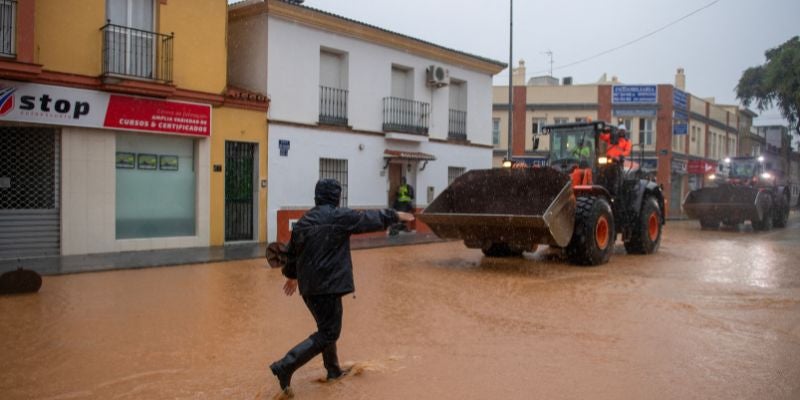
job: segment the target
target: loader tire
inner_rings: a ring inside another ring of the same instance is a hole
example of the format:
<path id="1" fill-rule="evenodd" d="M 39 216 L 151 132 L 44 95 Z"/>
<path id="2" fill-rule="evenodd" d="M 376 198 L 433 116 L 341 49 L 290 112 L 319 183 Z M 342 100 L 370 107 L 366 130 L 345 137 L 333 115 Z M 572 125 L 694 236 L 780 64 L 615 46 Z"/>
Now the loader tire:
<path id="1" fill-rule="evenodd" d="M 521 255 L 522 251 L 511 247 L 508 243 L 497 242 L 499 243 L 493 243 L 488 247 L 482 249 L 483 254 L 488 257 L 516 257 Z"/>
<path id="2" fill-rule="evenodd" d="M 790 211 L 788 205 L 789 201 L 785 199 L 777 207 L 773 212 L 773 226 L 777 228 L 785 228 L 787 224 Z"/>
<path id="3" fill-rule="evenodd" d="M 761 221 L 752 221 L 752 226 L 754 231 L 770 231 L 773 226 L 773 207 L 768 207 L 764 212 Z"/>
<path id="4" fill-rule="evenodd" d="M 639 217 L 634 226 L 632 232 L 630 239 L 624 243 L 627 253 L 632 254 L 653 254 L 659 247 L 662 234 L 661 212 L 656 198 L 648 195 L 643 202 Z"/>
<path id="5" fill-rule="evenodd" d="M 604 198 L 588 196 L 577 197 L 576 205 L 575 226 L 572 238 L 566 248 L 567 256 L 570 262 L 579 265 L 594 266 L 606 263 L 609 259 L 614 247 L 615 238 L 614 221 L 610 205 Z"/>

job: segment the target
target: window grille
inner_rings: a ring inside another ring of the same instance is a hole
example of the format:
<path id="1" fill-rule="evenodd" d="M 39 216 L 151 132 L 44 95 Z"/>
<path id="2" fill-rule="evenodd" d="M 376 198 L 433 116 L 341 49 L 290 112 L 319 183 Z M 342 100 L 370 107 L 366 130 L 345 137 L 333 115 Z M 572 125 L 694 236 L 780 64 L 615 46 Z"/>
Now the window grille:
<path id="1" fill-rule="evenodd" d="M 340 159 L 320 158 L 319 165 L 319 175 L 320 179 L 334 179 L 338 181 L 342 188 L 340 207 L 348 207 L 348 159 Z"/>
<path id="2" fill-rule="evenodd" d="M 461 175 L 465 173 L 466 169 L 463 167 L 454 167 L 450 166 L 449 168 L 448 166 L 448 185 L 452 184 L 453 181 Z"/>

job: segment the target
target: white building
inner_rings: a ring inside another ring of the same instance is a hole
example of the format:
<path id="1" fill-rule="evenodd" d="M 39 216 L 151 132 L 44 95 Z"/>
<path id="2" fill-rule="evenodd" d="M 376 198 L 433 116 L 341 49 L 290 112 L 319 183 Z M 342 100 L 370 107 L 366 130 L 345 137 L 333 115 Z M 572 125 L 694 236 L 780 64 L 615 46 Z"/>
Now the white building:
<path id="1" fill-rule="evenodd" d="M 291 222 L 313 206 L 314 183 L 321 177 L 334 177 L 343 184 L 343 204 L 352 208 L 382 208 L 390 205 L 402 176 L 416 189 L 415 207 L 423 208 L 459 174 L 471 169 L 490 168 L 492 161 L 492 76 L 505 68 L 503 63 L 467 54 L 307 7 L 272 0 L 243 2 L 231 6 L 229 12 L 229 73 L 232 84 L 269 94 L 271 102 L 269 121 L 268 240 L 289 240 Z"/>

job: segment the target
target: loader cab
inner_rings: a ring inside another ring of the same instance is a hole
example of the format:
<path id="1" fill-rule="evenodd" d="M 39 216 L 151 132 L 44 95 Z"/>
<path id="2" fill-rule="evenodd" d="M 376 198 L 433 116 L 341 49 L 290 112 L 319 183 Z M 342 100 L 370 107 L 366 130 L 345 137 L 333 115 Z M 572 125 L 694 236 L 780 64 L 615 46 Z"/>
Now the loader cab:
<path id="1" fill-rule="evenodd" d="M 569 173 L 576 168 L 588 168 L 595 170 L 597 166 L 598 155 L 600 150 L 598 141 L 599 133 L 608 126 L 602 122 L 596 122 L 586 123 L 580 123 L 553 125 L 544 127 L 541 135 L 549 141 L 548 163 L 550 167 L 565 173 Z M 538 147 L 539 137 L 534 137 L 534 147 Z"/>
<path id="2" fill-rule="evenodd" d="M 732 157 L 724 159 L 719 165 L 719 173 L 715 180 L 720 181 L 719 183 L 742 184 L 748 184 L 756 186 L 768 186 L 774 183 L 774 175 L 765 164 L 764 157 Z"/>

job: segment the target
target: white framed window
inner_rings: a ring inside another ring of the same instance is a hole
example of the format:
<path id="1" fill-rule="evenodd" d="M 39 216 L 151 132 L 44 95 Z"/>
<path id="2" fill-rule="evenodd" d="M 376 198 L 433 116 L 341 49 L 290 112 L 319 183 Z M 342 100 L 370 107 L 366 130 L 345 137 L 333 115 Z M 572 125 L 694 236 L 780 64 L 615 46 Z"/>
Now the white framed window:
<path id="1" fill-rule="evenodd" d="M 17 2 L 8 0 L 0 0 L 0 56 L 14 56 L 16 51 L 15 45 L 16 39 L 16 18 Z"/>
<path id="2" fill-rule="evenodd" d="M 500 118 L 493 118 L 492 123 L 492 144 L 496 146 L 500 144 Z"/>
<path id="3" fill-rule="evenodd" d="M 107 72 L 148 78 L 152 78 L 156 60 L 156 37 L 153 33 L 154 29 L 154 0 L 106 0 L 106 17 L 112 26 L 105 31 L 106 39 L 105 60 Z"/>
<path id="4" fill-rule="evenodd" d="M 563 117 L 555 117 L 554 120 L 554 124 L 565 124 L 569 122 L 569 118 Z"/>
<path id="5" fill-rule="evenodd" d="M 655 124 L 653 119 L 647 118 L 639 118 L 639 133 L 644 142 L 643 144 L 646 146 L 654 146 L 654 133 L 655 129 L 654 128 Z"/>
<path id="6" fill-rule="evenodd" d="M 319 179 L 334 179 L 338 181 L 342 188 L 340 204 L 341 207 L 348 207 L 348 159 L 319 158 Z"/>

